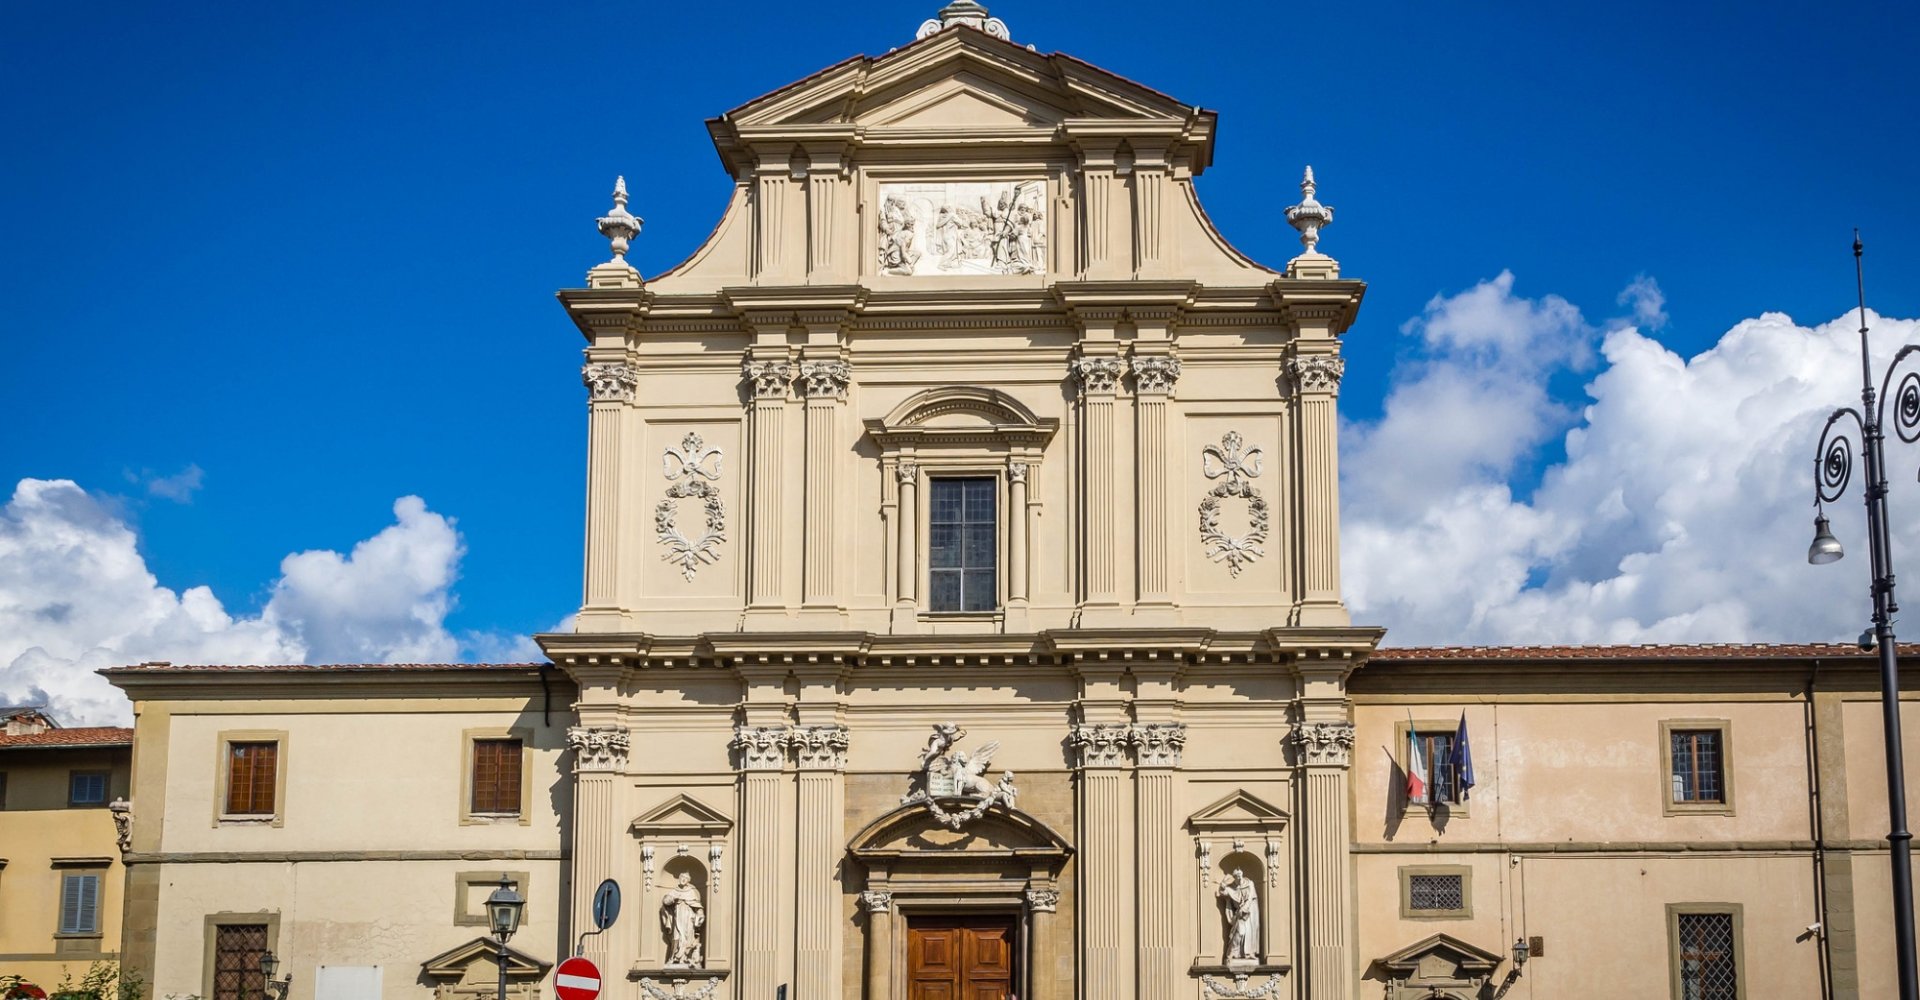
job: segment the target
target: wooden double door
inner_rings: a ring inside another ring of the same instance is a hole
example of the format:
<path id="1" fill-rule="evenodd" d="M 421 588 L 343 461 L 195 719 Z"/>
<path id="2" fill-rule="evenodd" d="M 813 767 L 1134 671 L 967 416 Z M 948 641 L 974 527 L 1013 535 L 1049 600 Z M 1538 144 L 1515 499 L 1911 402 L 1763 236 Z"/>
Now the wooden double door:
<path id="1" fill-rule="evenodd" d="M 908 937 L 909 1000 L 1016 1000 L 1016 922 L 1013 916 L 916 916 L 909 919 Z"/>

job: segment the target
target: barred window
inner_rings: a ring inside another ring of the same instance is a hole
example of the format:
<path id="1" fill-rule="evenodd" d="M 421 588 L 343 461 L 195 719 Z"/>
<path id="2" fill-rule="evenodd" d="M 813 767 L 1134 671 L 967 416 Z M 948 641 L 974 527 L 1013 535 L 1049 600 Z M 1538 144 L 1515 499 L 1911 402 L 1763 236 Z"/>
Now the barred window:
<path id="1" fill-rule="evenodd" d="M 482 739 L 473 741 L 473 756 L 471 812 L 478 814 L 501 815 L 518 815 L 521 810 L 522 788 L 522 741 L 518 739 Z"/>
<path id="2" fill-rule="evenodd" d="M 1731 913 L 1676 913 L 1680 991 L 1681 1000 L 1734 1000 L 1738 995 L 1738 973 L 1735 950 L 1734 919 Z"/>
<path id="3" fill-rule="evenodd" d="M 1463 877 L 1459 875 L 1433 874 L 1409 874 L 1408 879 L 1408 891 L 1409 909 L 1413 911 L 1457 911 L 1465 908 Z"/>
<path id="4" fill-rule="evenodd" d="M 992 478 L 937 478 L 930 481 L 929 546 L 930 577 L 929 610 L 935 612 L 990 612 L 997 607 L 996 561 L 997 557 L 996 480 Z"/>
<path id="5" fill-rule="evenodd" d="M 225 813 L 229 815 L 274 815 L 276 806 L 277 742 L 234 742 L 229 744 L 228 781 Z"/>
<path id="6" fill-rule="evenodd" d="M 100 875 L 92 873 L 63 874 L 61 881 L 61 898 L 59 934 L 99 934 L 99 905 Z"/>
<path id="7" fill-rule="evenodd" d="M 1676 803 L 1721 803 L 1726 802 L 1723 777 L 1722 732 L 1716 729 L 1671 730 L 1672 801 Z"/>
<path id="8" fill-rule="evenodd" d="M 260 967 L 260 958 L 268 949 L 267 935 L 268 927 L 264 924 L 221 924 L 215 926 L 214 963 L 211 1000 L 261 1000 L 265 995 L 265 978 Z"/>

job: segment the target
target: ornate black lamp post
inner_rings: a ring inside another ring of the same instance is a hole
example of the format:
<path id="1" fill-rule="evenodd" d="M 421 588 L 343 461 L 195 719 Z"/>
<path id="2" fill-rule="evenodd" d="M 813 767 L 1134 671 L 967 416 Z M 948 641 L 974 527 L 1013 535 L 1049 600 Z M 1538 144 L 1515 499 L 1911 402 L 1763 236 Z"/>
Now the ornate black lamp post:
<path id="1" fill-rule="evenodd" d="M 1889 835 L 1900 1000 L 1920 1000 L 1920 982 L 1917 978 L 1910 832 L 1907 827 L 1899 697 L 1898 661 L 1893 621 L 1897 611 L 1886 498 L 1888 491 L 1883 444 L 1886 403 L 1894 402 L 1892 426 L 1903 442 L 1920 441 L 1920 372 L 1908 371 L 1891 394 L 1886 390 L 1894 373 L 1920 345 L 1903 345 L 1881 377 L 1879 395 L 1875 392 L 1867 335 L 1862 268 L 1863 246 L 1857 232 L 1853 246 L 1859 302 L 1862 372 L 1862 408 L 1839 408 L 1827 419 L 1816 454 L 1816 535 L 1808 551 L 1809 562 L 1818 565 L 1840 560 L 1844 550 L 1831 532 L 1822 504 L 1839 500 L 1852 476 L 1853 445 L 1843 418 L 1851 417 L 1859 432 L 1864 469 L 1874 626 L 1860 638 L 1862 646 L 1877 642 L 1880 665 L 1888 779 Z"/>
<path id="2" fill-rule="evenodd" d="M 486 903 L 491 928 L 499 943 L 497 1000 L 506 1000 L 508 959 L 506 943 L 516 931 L 521 919 L 525 901 L 515 890 L 509 876 L 503 874 L 498 887 L 489 896 Z"/>

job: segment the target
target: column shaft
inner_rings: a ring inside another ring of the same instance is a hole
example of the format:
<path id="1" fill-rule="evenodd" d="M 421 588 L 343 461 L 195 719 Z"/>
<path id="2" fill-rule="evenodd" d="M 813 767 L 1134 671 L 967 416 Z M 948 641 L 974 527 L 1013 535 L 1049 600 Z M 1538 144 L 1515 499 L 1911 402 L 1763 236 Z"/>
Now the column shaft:
<path id="1" fill-rule="evenodd" d="M 898 470 L 898 490 L 897 603 L 911 605 L 917 602 L 917 523 L 916 484 L 917 471 L 911 463 L 902 463 Z"/>
<path id="2" fill-rule="evenodd" d="M 614 844 L 626 838 L 619 835 L 625 829 L 614 817 L 614 774 L 605 771 L 576 772 L 574 795 L 574 832 L 571 864 L 572 908 L 567 933 L 568 955 L 574 941 L 594 926 L 591 913 L 593 892 L 602 880 L 614 876 Z M 585 955 L 610 976 L 622 974 L 608 962 L 612 935 L 598 934 L 585 938 Z"/>
<path id="3" fill-rule="evenodd" d="M 1088 604 L 1112 605 L 1117 603 L 1115 516 L 1116 498 L 1115 482 L 1114 397 L 1110 394 L 1090 395 L 1084 398 L 1082 410 L 1082 430 L 1083 442 L 1080 466 L 1083 488 L 1082 507 L 1085 531 L 1082 541 L 1085 568 L 1084 601 Z"/>
<path id="4" fill-rule="evenodd" d="M 1306 869 L 1303 880 L 1307 906 L 1307 997 L 1352 997 L 1350 984 L 1353 964 L 1349 903 L 1352 888 L 1349 864 L 1348 771 L 1346 767 L 1307 767 L 1305 779 L 1306 813 Z"/>
<path id="5" fill-rule="evenodd" d="M 869 906 L 867 914 L 867 960 L 865 1000 L 891 1000 L 890 989 L 894 950 L 893 935 L 895 917 L 890 906 L 876 911 Z"/>
<path id="6" fill-rule="evenodd" d="M 1314 392 L 1305 394 L 1300 404 L 1303 505 L 1301 552 L 1304 598 L 1310 602 L 1340 602 L 1338 515 L 1338 430 L 1335 398 L 1330 393 Z"/>
<path id="7" fill-rule="evenodd" d="M 843 921 L 842 898 L 836 872 L 843 813 L 840 773 L 835 770 L 803 771 L 799 774 L 798 861 L 799 903 L 796 1000 L 807 998 L 839 1000 L 841 977 L 840 944 Z"/>
<path id="8" fill-rule="evenodd" d="M 772 997 L 776 988 L 783 982 L 778 965 L 781 921 L 779 914 L 790 905 L 781 895 L 780 859 L 785 825 L 778 812 L 782 774 L 776 770 L 746 772 L 742 776 L 742 811 L 738 833 L 743 844 L 738 884 L 741 888 L 738 920 L 740 997 Z"/>
<path id="9" fill-rule="evenodd" d="M 782 541 L 781 530 L 785 513 L 782 500 L 785 398 L 762 397 L 754 400 L 750 411 L 751 485 L 750 515 L 751 519 L 750 559 L 748 567 L 748 607 L 778 607 L 783 605 Z"/>
<path id="10" fill-rule="evenodd" d="M 1176 861 L 1171 841 L 1175 825 L 1174 800 L 1175 774 L 1171 769 L 1141 769 L 1136 772 L 1136 855 L 1138 894 L 1139 947 L 1138 966 L 1140 998 L 1175 997 L 1180 991 L 1183 970 L 1177 951 L 1177 921 L 1186 908 L 1180 906 L 1175 884 Z"/>
<path id="11" fill-rule="evenodd" d="M 1165 603 L 1169 601 L 1168 529 L 1167 518 L 1167 397 L 1143 394 L 1136 401 L 1137 445 L 1137 497 L 1136 501 L 1138 545 L 1137 583 L 1139 603 Z"/>
<path id="12" fill-rule="evenodd" d="M 835 438 L 839 403 L 832 396 L 812 396 L 807 400 L 805 414 L 806 534 L 804 540 L 804 584 L 803 603 L 807 605 L 834 605 L 837 599 L 835 584 L 835 514 L 838 506 L 835 491 L 835 467 L 838 450 Z"/>
<path id="13" fill-rule="evenodd" d="M 1028 560 L 1028 477 L 1031 473 L 1031 467 L 1023 463 L 1017 463 L 1010 476 L 1007 519 L 1008 529 L 1008 569 L 1007 588 L 1009 601 L 1025 601 L 1029 599 Z"/>
<path id="14" fill-rule="evenodd" d="M 1133 923 L 1135 866 L 1129 843 L 1131 833 L 1128 772 L 1119 768 L 1091 768 L 1081 771 L 1079 814 L 1080 838 L 1079 875 L 1083 978 L 1078 996 L 1084 1000 L 1130 1000 L 1136 996 Z"/>

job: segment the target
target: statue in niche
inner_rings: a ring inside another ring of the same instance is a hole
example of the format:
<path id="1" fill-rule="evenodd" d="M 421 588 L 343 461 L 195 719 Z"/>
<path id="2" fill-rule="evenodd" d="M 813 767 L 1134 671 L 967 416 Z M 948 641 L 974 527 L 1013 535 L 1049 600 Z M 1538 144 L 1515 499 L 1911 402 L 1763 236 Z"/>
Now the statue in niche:
<path id="1" fill-rule="evenodd" d="M 661 907 L 660 921 L 668 946 L 667 968 L 698 968 L 703 966 L 701 935 L 705 920 L 704 907 L 699 892 L 688 873 L 682 872 L 677 875 L 676 885 L 665 893 Z"/>
<path id="2" fill-rule="evenodd" d="M 1229 962 L 1258 960 L 1259 936 L 1258 890 L 1254 881 L 1245 877 L 1241 869 L 1234 867 L 1230 875 L 1216 891 L 1225 909 L 1227 924 L 1225 957 Z"/>

